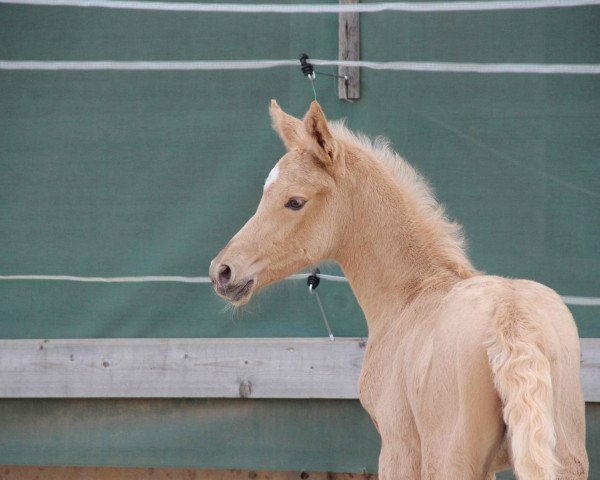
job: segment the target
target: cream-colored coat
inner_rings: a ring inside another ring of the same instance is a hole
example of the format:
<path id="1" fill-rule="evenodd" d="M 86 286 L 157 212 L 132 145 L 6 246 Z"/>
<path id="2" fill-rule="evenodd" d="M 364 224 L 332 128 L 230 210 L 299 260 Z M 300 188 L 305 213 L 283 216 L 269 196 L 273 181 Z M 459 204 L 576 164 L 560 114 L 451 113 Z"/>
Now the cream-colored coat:
<path id="1" fill-rule="evenodd" d="M 492 479 L 496 471 L 512 467 L 520 480 L 587 479 L 588 463 L 585 448 L 584 405 L 579 377 L 579 339 L 573 318 L 557 293 L 539 283 L 483 275 L 475 270 L 464 253 L 459 226 L 448 222 L 425 180 L 382 141 L 371 142 L 348 131 L 342 123 L 329 123 L 315 101 L 303 121 L 287 115 L 272 101 L 272 123 L 289 150 L 269 177 L 257 212 L 211 263 L 210 273 L 218 293 L 236 305 L 246 303 L 254 291 L 321 260 L 333 259 L 341 265 L 368 321 L 369 339 L 359 386 L 360 401 L 371 416 L 383 440 L 378 472 L 382 480 L 419 479 Z"/>

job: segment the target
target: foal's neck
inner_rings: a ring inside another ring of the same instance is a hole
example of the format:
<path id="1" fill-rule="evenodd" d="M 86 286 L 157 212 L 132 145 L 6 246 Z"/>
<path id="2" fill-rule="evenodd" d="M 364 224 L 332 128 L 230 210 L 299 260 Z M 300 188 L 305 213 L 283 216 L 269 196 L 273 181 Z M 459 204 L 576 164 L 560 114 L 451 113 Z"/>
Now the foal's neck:
<path id="1" fill-rule="evenodd" d="M 336 259 L 347 277 L 367 319 L 369 331 L 389 323 L 400 312 L 426 292 L 447 291 L 456 283 L 477 273 L 466 256 L 459 241 L 451 233 L 451 227 L 443 217 L 431 207 L 423 207 L 418 204 L 419 199 L 397 181 L 384 165 L 374 158 L 361 159 L 351 165 L 353 181 L 349 182 L 352 213 L 345 235 L 345 240 L 339 250 Z"/>

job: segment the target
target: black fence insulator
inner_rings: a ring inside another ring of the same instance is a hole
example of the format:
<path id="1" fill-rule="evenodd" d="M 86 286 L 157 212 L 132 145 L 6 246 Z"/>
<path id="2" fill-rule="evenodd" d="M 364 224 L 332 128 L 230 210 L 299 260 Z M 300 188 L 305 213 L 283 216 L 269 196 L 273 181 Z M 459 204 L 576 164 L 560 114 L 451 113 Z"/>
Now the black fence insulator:
<path id="1" fill-rule="evenodd" d="M 312 285 L 312 290 L 315 290 L 318 286 L 320 282 L 320 277 L 317 275 L 320 273 L 319 269 L 315 269 L 315 270 L 312 274 L 307 277 L 307 286 L 311 287 Z"/>
<path id="2" fill-rule="evenodd" d="M 308 62 L 309 58 L 309 57 L 306 53 L 302 53 L 300 56 L 301 69 L 304 75 L 309 78 L 314 78 L 314 66 L 310 63 Z"/>

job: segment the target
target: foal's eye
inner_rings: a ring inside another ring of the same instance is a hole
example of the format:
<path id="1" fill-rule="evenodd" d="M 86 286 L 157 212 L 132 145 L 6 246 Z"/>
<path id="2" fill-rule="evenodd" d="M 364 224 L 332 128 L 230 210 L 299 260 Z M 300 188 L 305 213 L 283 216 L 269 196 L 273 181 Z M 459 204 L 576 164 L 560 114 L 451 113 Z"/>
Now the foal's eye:
<path id="1" fill-rule="evenodd" d="M 292 198 L 288 200 L 288 201 L 285 205 L 286 208 L 296 211 L 300 210 L 305 204 L 306 202 L 305 200 L 297 198 Z"/>

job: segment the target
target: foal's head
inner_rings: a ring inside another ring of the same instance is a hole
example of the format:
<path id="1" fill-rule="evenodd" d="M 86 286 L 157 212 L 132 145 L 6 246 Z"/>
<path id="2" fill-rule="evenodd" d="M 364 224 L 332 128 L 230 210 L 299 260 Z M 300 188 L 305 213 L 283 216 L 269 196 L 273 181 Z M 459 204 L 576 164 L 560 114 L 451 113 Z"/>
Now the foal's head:
<path id="1" fill-rule="evenodd" d="M 340 184 L 345 168 L 342 147 L 332 135 L 326 119 L 318 103 L 314 101 L 302 121 L 283 112 L 276 102 L 272 101 L 270 110 L 273 126 L 282 139 L 287 151 L 270 172 L 265 182 L 263 195 L 256 212 L 211 263 L 210 275 L 218 295 L 237 305 L 246 304 L 255 290 L 281 279 L 301 269 L 333 256 L 337 245 L 342 237 L 347 210 Z"/>

